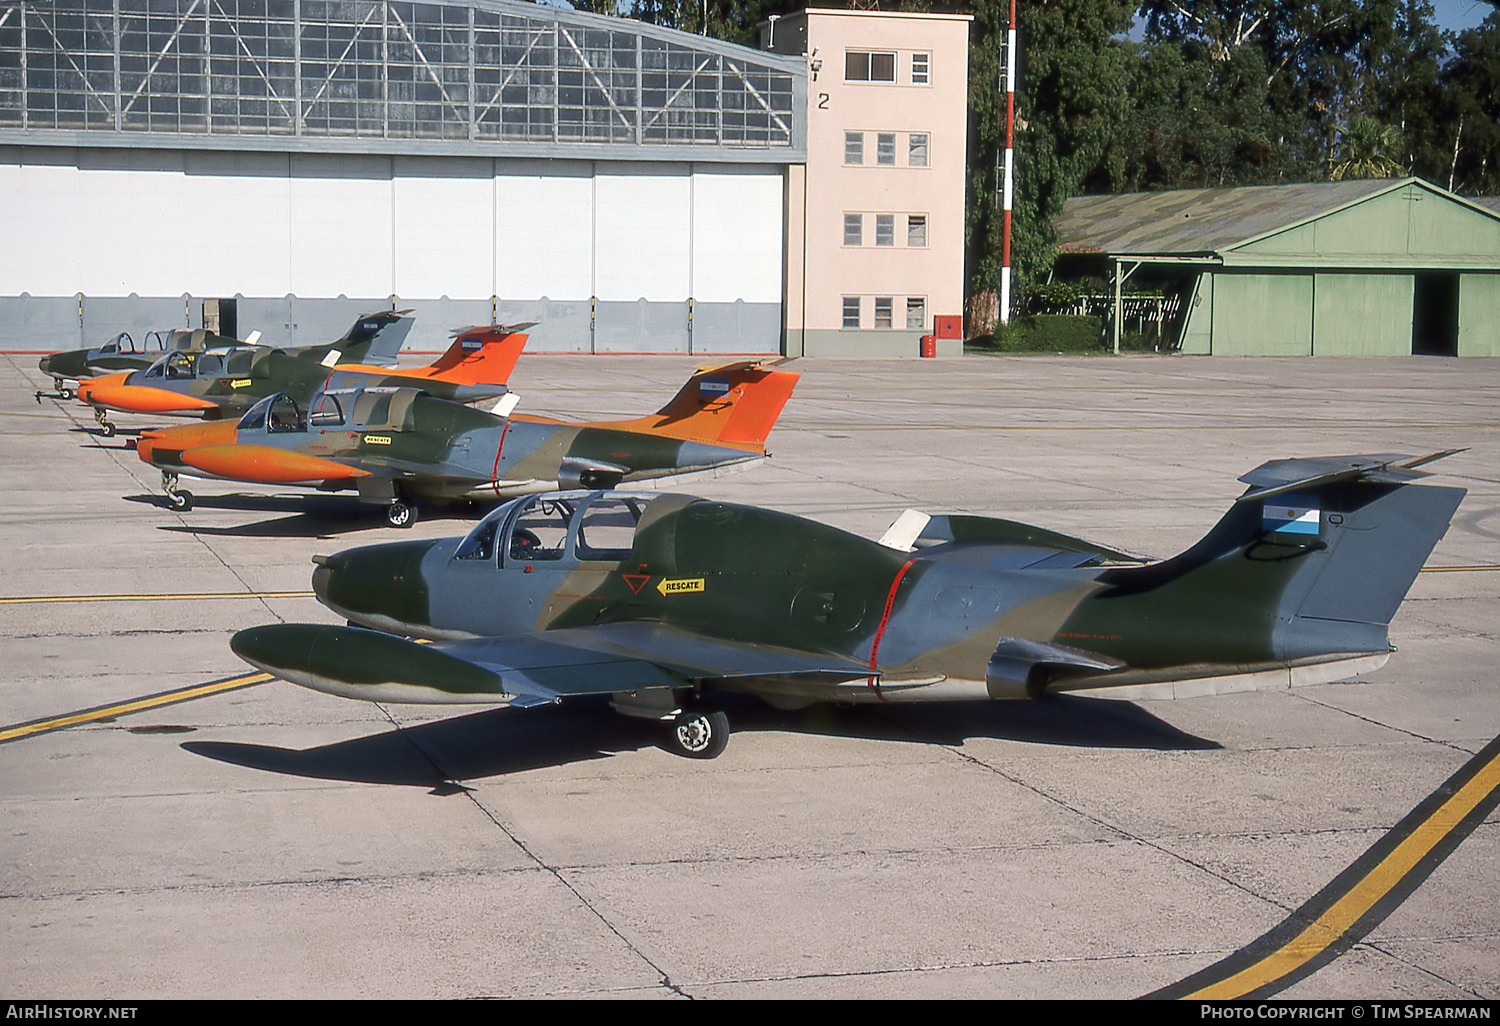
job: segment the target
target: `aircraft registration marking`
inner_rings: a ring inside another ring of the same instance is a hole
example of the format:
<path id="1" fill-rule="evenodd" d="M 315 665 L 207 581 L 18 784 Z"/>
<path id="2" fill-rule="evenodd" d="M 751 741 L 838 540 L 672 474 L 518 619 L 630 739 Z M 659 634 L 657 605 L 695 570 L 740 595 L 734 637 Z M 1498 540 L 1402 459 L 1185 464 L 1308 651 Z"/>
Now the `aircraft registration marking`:
<path id="1" fill-rule="evenodd" d="M 70 727 L 180 703 L 253 686 L 275 679 L 271 674 L 262 671 L 237 676 L 75 712 L 0 728 L 0 744 Z"/>
<path id="2" fill-rule="evenodd" d="M 668 579 L 664 578 L 657 585 L 658 592 L 663 595 L 689 593 L 700 593 L 705 591 L 705 579 L 700 578 L 692 579 Z"/>
<path id="3" fill-rule="evenodd" d="M 1500 803 L 1500 739 L 1496 737 L 1326 887 L 1274 929 L 1241 950 L 1179 982 L 1145 996 L 1152 998 L 1219 1000 L 1270 997 L 1311 974 L 1359 942 L 1403 902 Z"/>

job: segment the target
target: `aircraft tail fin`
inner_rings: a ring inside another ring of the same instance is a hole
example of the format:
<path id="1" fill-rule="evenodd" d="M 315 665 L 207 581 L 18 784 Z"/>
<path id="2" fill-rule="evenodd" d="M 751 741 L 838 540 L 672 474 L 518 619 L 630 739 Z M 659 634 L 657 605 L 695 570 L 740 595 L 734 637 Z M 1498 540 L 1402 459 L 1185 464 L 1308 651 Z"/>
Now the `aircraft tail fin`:
<path id="1" fill-rule="evenodd" d="M 428 370 L 427 377 L 458 384 L 506 384 L 529 337 L 525 329 L 533 326 L 534 322 L 515 326 L 485 325 L 465 328 L 457 331 L 450 347 Z"/>
<path id="2" fill-rule="evenodd" d="M 795 372 L 769 369 L 756 361 L 744 361 L 698 370 L 661 410 L 649 416 L 606 426 L 645 431 L 685 441 L 692 441 L 763 453 L 766 439 L 778 419 L 800 376 Z"/>
<path id="3" fill-rule="evenodd" d="M 340 362 L 393 367 L 415 321 L 409 316 L 412 310 L 392 311 L 386 310 L 361 315 L 342 339 L 332 345 L 341 352 Z"/>
<path id="4" fill-rule="evenodd" d="M 1131 598 L 1140 637 L 1169 642 L 1177 649 L 1202 645 L 1205 662 L 1224 662 L 1226 655 L 1250 664 L 1264 658 L 1268 639 L 1277 662 L 1319 661 L 1338 654 L 1388 652 L 1387 627 L 1432 550 L 1443 536 L 1465 492 L 1463 488 L 1413 484 L 1426 474 L 1414 468 L 1462 450 L 1450 450 L 1422 456 L 1376 455 L 1277 460 L 1264 464 L 1239 479 L 1251 486 L 1204 538 L 1177 557 L 1146 566 L 1110 569 L 1098 579 L 1108 587 L 1082 606 L 1064 633 L 1081 640 L 1091 635 L 1089 606 L 1102 611 L 1115 599 Z"/>

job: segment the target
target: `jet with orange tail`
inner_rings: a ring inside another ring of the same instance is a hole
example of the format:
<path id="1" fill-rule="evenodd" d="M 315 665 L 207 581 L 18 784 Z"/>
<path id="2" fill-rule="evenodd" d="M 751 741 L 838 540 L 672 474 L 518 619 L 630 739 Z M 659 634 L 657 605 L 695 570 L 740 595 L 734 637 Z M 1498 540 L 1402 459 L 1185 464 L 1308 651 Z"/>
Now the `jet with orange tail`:
<path id="1" fill-rule="evenodd" d="M 438 397 L 419 387 L 364 387 L 320 392 L 308 407 L 287 394 L 270 395 L 238 420 L 146 431 L 136 445 L 140 459 L 162 470 L 164 488 L 173 509 L 190 510 L 194 497 L 178 487 L 178 475 L 357 492 L 361 501 L 385 506 L 389 524 L 406 528 L 416 521 L 415 500 L 443 503 L 494 500 L 560 488 L 602 488 L 717 469 L 766 457 L 765 442 L 800 375 L 742 362 L 696 372 L 670 403 L 653 415 L 631 420 L 576 424 L 510 413 L 518 397 L 507 395 L 493 413 Z"/>
<path id="2" fill-rule="evenodd" d="M 211 420 L 236 418 L 265 397 L 284 393 L 304 407 L 321 391 L 360 387 L 412 385 L 438 397 L 464 403 L 497 398 L 506 394 L 508 378 L 526 342 L 525 326 L 483 325 L 459 330 L 448 350 L 431 366 L 407 369 L 360 364 L 368 345 L 343 350 L 334 345 L 294 353 L 265 347 L 239 346 L 202 352 L 172 352 L 145 370 L 92 378 L 79 384 L 77 398 L 93 407 L 101 432 L 108 438 L 116 431 L 107 418 L 109 411 L 196 417 Z"/>

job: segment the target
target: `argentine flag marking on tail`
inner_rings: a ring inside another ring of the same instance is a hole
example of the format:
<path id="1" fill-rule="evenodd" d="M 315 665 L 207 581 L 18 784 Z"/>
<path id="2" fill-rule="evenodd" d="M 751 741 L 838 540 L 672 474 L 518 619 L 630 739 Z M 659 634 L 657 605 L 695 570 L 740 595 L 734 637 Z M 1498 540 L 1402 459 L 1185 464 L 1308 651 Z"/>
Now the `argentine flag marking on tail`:
<path id="1" fill-rule="evenodd" d="M 1320 530 L 1320 510 L 1314 498 L 1305 496 L 1283 495 L 1264 501 L 1262 529 L 1267 532 L 1317 536 Z"/>

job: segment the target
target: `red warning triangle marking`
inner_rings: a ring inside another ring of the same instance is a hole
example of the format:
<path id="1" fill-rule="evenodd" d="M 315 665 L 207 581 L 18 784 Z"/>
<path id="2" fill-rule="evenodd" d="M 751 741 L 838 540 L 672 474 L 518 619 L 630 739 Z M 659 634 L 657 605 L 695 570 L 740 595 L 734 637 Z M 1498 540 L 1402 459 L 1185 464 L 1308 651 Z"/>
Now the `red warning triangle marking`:
<path id="1" fill-rule="evenodd" d="M 650 579 L 650 575 L 634 574 L 628 574 L 622 573 L 621 575 L 624 580 L 631 589 L 633 593 L 638 594 Z"/>

